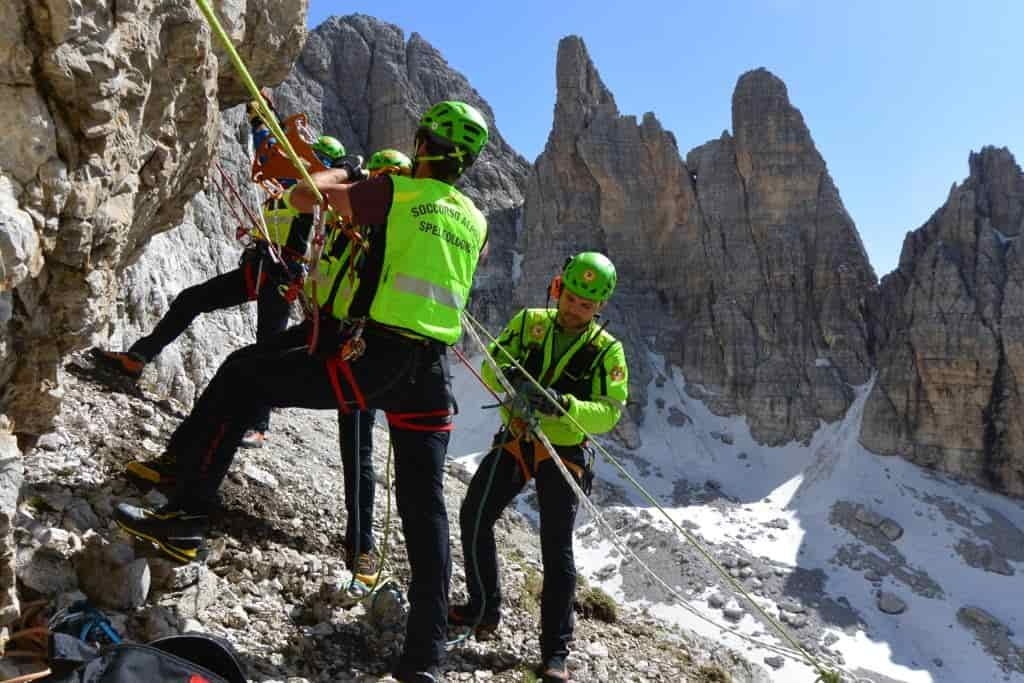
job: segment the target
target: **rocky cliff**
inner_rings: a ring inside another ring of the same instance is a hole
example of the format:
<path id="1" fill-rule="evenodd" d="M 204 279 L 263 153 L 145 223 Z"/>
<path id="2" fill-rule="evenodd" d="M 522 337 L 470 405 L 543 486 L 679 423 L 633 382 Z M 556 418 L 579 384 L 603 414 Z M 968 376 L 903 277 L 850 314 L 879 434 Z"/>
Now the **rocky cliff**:
<path id="1" fill-rule="evenodd" d="M 0 252 L 3 266 L 0 290 L 0 411 L 10 414 L 19 433 L 30 436 L 45 431 L 60 399 L 56 367 L 68 352 L 85 344 L 111 320 L 122 294 L 119 272 L 137 258 L 152 236 L 181 223 L 188 200 L 201 189 L 218 139 L 219 108 L 242 101 L 242 89 L 232 71 L 220 68 L 207 25 L 191 0 L 138 0 L 113 4 L 94 0 L 16 1 L 0 7 L 0 125 L 11 134 L 0 155 Z M 247 55 L 254 76 L 264 83 L 281 79 L 303 43 L 306 2 L 280 3 L 267 0 L 215 2 L 235 40 L 254 47 Z"/>
<path id="2" fill-rule="evenodd" d="M 458 185 L 487 216 L 489 227 L 489 256 L 477 271 L 471 308 L 494 326 L 500 325 L 508 312 L 508 278 L 513 269 L 512 256 L 523 199 L 522 188 L 530 165 L 502 138 L 491 109 L 463 75 L 451 69 L 442 55 L 421 36 L 413 32 L 407 41 L 401 28 L 361 14 L 331 18 L 312 31 L 294 70 L 274 94 L 283 110 L 307 112 L 315 128 L 339 138 L 350 152 L 368 156 L 381 148 L 395 148 L 411 154 L 416 124 L 421 114 L 432 104 L 445 99 L 463 100 L 480 110 L 490 125 L 490 137 L 484 152 Z"/>
<path id="3" fill-rule="evenodd" d="M 311 32 L 299 58 L 285 81 L 274 92 L 275 106 L 283 116 L 305 111 L 314 129 L 339 136 L 350 152 L 366 155 L 386 146 L 410 151 L 416 122 L 422 110 L 440 99 L 462 99 L 481 109 L 491 124 L 491 139 L 484 153 L 459 186 L 487 213 L 490 231 L 490 256 L 478 270 L 472 302 L 473 310 L 496 327 L 509 312 L 507 288 L 527 162 L 510 148 L 494 124 L 491 109 L 462 75 L 452 70 L 439 53 L 416 33 L 406 41 L 400 28 L 363 15 L 333 17 Z M 235 267 L 240 251 L 232 209 L 242 208 L 221 193 L 213 181 L 188 204 L 179 227 L 154 239 L 139 260 L 124 271 L 119 283 L 123 296 L 116 324 L 110 326 L 110 345 L 124 348 L 153 327 L 182 289 Z M 255 308 L 246 306 L 201 316 L 177 342 L 164 350 L 144 376 L 153 391 L 190 403 L 229 351 L 254 338 Z M 251 141 L 241 108 L 223 113 L 215 156 L 251 208 L 257 208 L 260 199 L 248 179 Z M 220 183 L 219 173 L 212 171 L 212 178 Z"/>
<path id="4" fill-rule="evenodd" d="M 864 294 L 876 280 L 855 228 L 798 109 L 790 104 L 784 83 L 764 69 L 742 75 L 733 96 L 733 131 L 690 152 L 682 161 L 675 139 L 649 112 L 641 120 L 621 114 L 578 37 L 568 37 L 559 44 L 557 71 L 558 92 L 551 135 L 529 178 L 524 214 L 522 298 L 538 298 L 538 289 L 573 251 L 586 248 L 608 250 L 619 268 L 620 286 L 610 308 L 611 330 L 632 340 L 633 397 L 643 405 L 643 388 L 652 373 L 638 340 L 653 338 L 654 348 L 683 369 L 693 391 L 698 391 L 718 412 L 746 414 L 758 439 L 771 443 L 808 438 L 822 420 L 835 420 L 844 414 L 852 397 L 849 385 L 866 381 L 870 370 L 866 326 L 860 310 Z"/>
<path id="5" fill-rule="evenodd" d="M 23 469 L 13 431 L 29 443 L 48 428 L 64 394 L 57 372 L 67 353 L 107 334 L 109 323 L 118 319 L 120 302 L 165 297 L 149 278 L 122 275 L 157 235 L 195 216 L 198 209 L 185 206 L 202 187 L 218 140 L 220 108 L 241 102 L 242 86 L 232 70 L 218 68 L 218 51 L 211 48 L 211 34 L 192 0 L 140 0 L 113 4 L 91 0 L 15 1 L 0 5 L 0 128 L 9 132 L 0 154 L 0 623 L 6 624 L 19 612 L 14 590 L 12 527 Z M 265 82 L 280 82 L 300 48 L 305 32 L 305 2 L 281 3 L 264 0 L 214 2 L 234 40 L 254 47 L 245 53 L 254 76 Z M 182 278 L 181 258 L 162 277 Z M 190 247 L 202 240 L 185 231 Z"/>
<path id="6" fill-rule="evenodd" d="M 1020 380 L 1024 370 L 1024 254 L 1019 239 L 1024 231 L 1024 175 L 1008 150 L 988 147 L 969 157 L 970 176 L 960 184 L 954 184 L 946 202 L 924 225 L 906 236 L 897 271 L 885 277 L 871 299 L 871 315 L 879 378 L 867 403 L 860 441 L 874 452 L 902 455 L 910 460 L 1013 495 L 1024 496 L 1024 429 Z"/>

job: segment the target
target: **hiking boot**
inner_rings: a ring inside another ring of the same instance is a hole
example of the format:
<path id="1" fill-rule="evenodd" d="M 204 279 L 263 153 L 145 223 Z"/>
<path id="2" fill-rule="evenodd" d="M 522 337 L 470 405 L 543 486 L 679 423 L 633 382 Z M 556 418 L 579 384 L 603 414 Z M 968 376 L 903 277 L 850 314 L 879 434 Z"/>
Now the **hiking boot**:
<path id="1" fill-rule="evenodd" d="M 267 438 L 265 432 L 251 429 L 245 432 L 239 444 L 240 448 L 253 449 L 262 449 Z"/>
<path id="2" fill-rule="evenodd" d="M 393 677 L 401 683 L 435 683 L 441 680 L 439 670 L 432 666 L 422 670 L 413 670 L 400 667 L 392 673 Z"/>
<path id="3" fill-rule="evenodd" d="M 98 363 L 123 375 L 132 379 L 138 379 L 143 373 L 147 360 L 137 353 L 108 351 L 95 346 L 92 350 L 92 354 Z"/>
<path id="4" fill-rule="evenodd" d="M 149 484 L 159 486 L 173 486 L 176 482 L 177 461 L 174 454 L 166 452 L 160 456 L 150 461 L 130 461 L 126 468 L 126 474 L 131 478 Z"/>
<path id="5" fill-rule="evenodd" d="M 132 536 L 154 543 L 166 554 L 179 561 L 187 563 L 196 560 L 209 528 L 209 519 L 207 515 L 190 513 L 182 510 L 170 510 L 165 507 L 155 511 L 122 503 L 115 508 L 114 518 L 119 527 Z"/>
<path id="6" fill-rule="evenodd" d="M 448 622 L 450 626 L 465 627 L 473 629 L 476 640 L 481 641 L 486 641 L 494 638 L 500 621 L 500 615 L 493 613 L 489 613 L 485 610 L 482 615 L 478 607 L 467 604 L 450 606 L 448 616 Z"/>
<path id="7" fill-rule="evenodd" d="M 376 552 L 372 550 L 365 553 L 360 553 L 359 557 L 353 562 L 349 563 L 350 569 L 353 573 L 355 579 L 372 589 L 376 584 L 380 577 L 381 569 L 380 562 Z"/>
<path id="8" fill-rule="evenodd" d="M 562 656 L 553 656 L 546 659 L 544 663 L 538 672 L 543 683 L 559 683 L 570 680 L 566 662 L 566 657 Z"/>

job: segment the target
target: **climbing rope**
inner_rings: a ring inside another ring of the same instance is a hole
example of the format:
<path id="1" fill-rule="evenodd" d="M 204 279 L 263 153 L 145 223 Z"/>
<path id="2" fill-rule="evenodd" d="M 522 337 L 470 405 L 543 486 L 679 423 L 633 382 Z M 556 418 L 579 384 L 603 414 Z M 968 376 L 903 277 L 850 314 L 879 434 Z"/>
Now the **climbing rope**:
<path id="1" fill-rule="evenodd" d="M 468 629 L 456 638 L 447 642 L 446 646 L 450 648 L 466 641 L 483 619 L 486 607 L 485 588 L 480 570 L 476 551 L 483 514 L 483 509 L 490 494 L 500 457 L 495 457 L 492 463 L 474 522 L 471 544 L 473 568 L 477 586 L 481 599 L 479 609 Z M 486 383 L 462 352 L 456 347 L 452 347 L 456 354 L 471 372 L 500 404 L 502 399 Z M 500 452 L 512 437 L 511 430 L 504 435 L 503 440 L 484 453 L 488 453 L 496 449 Z"/>
<path id="2" fill-rule="evenodd" d="M 197 5 L 207 21 L 213 33 L 220 42 L 252 98 L 256 111 L 315 198 L 313 215 L 314 219 L 308 264 L 309 269 L 315 268 L 319 262 L 325 242 L 325 225 L 327 214 L 332 208 L 311 177 L 305 165 L 295 150 L 272 109 L 267 102 L 210 5 L 208 0 L 196 0 Z M 309 348 L 310 353 L 314 353 L 319 334 L 319 309 L 317 300 L 316 283 L 315 279 L 312 286 L 312 294 L 308 302 L 313 324 L 313 334 Z M 359 249 L 366 249 L 366 241 L 358 231 L 341 221 L 337 228 Z M 266 228 L 257 219 L 256 224 L 261 225 L 266 235 Z M 276 256 L 280 261 L 280 252 Z"/>
<path id="3" fill-rule="evenodd" d="M 252 211 L 242 197 L 235 184 L 223 168 L 219 161 L 215 161 L 215 165 L 224 185 L 229 189 L 231 195 L 249 219 L 249 225 L 254 226 L 247 229 L 242 227 L 247 223 L 239 217 L 234 203 L 227 201 L 228 205 L 239 224 L 239 229 L 251 234 L 255 230 L 265 241 L 273 259 L 277 262 L 283 262 L 283 257 L 279 246 L 269 239 L 269 232 L 261 213 Z M 211 178 L 225 200 L 229 199 L 223 187 L 215 178 Z M 240 237 L 238 232 L 235 237 Z"/>
<path id="4" fill-rule="evenodd" d="M 221 43 L 256 105 L 257 112 L 276 138 L 278 143 L 311 190 L 319 204 L 325 203 L 325 199 L 316 186 L 301 160 L 282 129 L 273 111 L 266 101 L 207 0 L 195 0 L 214 34 Z"/>
<path id="5" fill-rule="evenodd" d="M 491 366 L 503 388 L 510 393 L 515 392 L 481 338 L 480 333 L 543 395 L 581 432 L 592 442 L 606 460 L 654 507 L 660 512 L 673 528 L 689 542 L 721 575 L 736 593 L 740 594 L 773 628 L 792 647 L 788 648 L 761 641 L 708 618 L 659 576 L 630 548 L 624 544 L 593 502 L 585 495 L 556 452 L 544 433 L 539 429 L 534 432 L 552 455 L 552 460 L 581 502 L 589 511 L 610 542 L 623 554 L 630 557 L 664 590 L 673 597 L 689 612 L 703 621 L 721 630 L 737 636 L 747 641 L 797 661 L 804 661 L 817 672 L 819 683 L 841 683 L 839 671 L 828 669 L 792 636 L 784 626 L 755 601 L 752 595 L 719 563 L 696 537 L 676 522 L 656 499 L 558 402 L 553 399 L 544 387 L 519 364 L 488 330 L 467 311 L 462 312 L 465 328 L 484 354 L 486 362 Z M 852 672 L 839 669 L 852 676 Z"/>

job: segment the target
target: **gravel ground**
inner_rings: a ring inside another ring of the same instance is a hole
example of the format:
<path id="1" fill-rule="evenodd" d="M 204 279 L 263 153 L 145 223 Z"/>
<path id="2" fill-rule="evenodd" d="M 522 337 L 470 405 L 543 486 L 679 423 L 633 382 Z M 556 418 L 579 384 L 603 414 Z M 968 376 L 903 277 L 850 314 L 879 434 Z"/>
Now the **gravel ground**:
<path id="1" fill-rule="evenodd" d="M 162 493 L 138 489 L 121 476 L 128 460 L 156 456 L 185 412 L 184 407 L 150 394 L 146 388 L 95 368 L 85 355 L 74 355 L 65 368 L 64 406 L 55 431 L 43 437 L 26 456 L 27 474 L 17 522 L 18 568 L 22 599 L 44 598 L 51 610 L 86 594 L 110 615 L 113 623 L 132 639 L 143 641 L 191 629 L 224 636 L 239 648 L 253 681 L 385 681 L 389 661 L 402 648 L 404 611 L 391 592 L 352 606 L 343 589 L 350 578 L 339 557 L 345 522 L 335 414 L 287 409 L 275 413 L 268 446 L 258 451 L 240 451 L 223 491 L 223 510 L 215 517 L 215 531 L 205 562 L 183 566 L 164 560 L 147 544 L 133 543 L 110 521 L 114 503 L 129 499 L 159 505 Z M 735 654 L 642 614 L 619 609 L 614 623 L 594 617 L 607 611 L 605 602 L 587 600 L 588 613 L 579 615 L 570 670 L 579 681 L 765 681 L 766 672 Z M 443 679 L 451 681 L 529 681 L 537 659 L 539 562 L 538 532 L 524 516 L 510 509 L 497 527 L 507 605 L 496 639 L 481 643 L 469 638 L 450 648 Z M 463 600 L 465 584 L 456 519 L 469 474 L 455 464 L 449 467 L 446 488 L 455 562 L 452 601 Z M 381 542 L 385 522 L 387 435 L 378 427 L 375 433 L 377 491 L 376 538 Z M 409 576 L 403 536 L 395 514 L 387 554 L 388 573 L 401 591 Z M 5 659 L 0 676 L 33 670 Z M 780 579 L 769 568 L 750 563 L 769 583 Z M 655 536 L 639 528 L 646 542 L 668 542 Z"/>

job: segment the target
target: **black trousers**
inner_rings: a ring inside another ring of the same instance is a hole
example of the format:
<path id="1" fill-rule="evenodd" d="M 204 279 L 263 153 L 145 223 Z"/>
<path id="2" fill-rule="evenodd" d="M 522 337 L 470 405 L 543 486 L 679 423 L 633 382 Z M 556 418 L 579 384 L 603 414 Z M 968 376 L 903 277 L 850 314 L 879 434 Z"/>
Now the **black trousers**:
<path id="1" fill-rule="evenodd" d="M 372 529 L 375 487 L 373 455 L 373 427 L 376 410 L 370 410 L 346 413 L 339 411 L 338 417 L 340 448 L 343 470 L 347 518 L 346 543 L 353 553 L 358 545 L 360 554 L 375 549 Z M 359 437 L 357 448 L 356 439 L 357 432 Z"/>
<path id="2" fill-rule="evenodd" d="M 443 497 L 443 469 L 448 445 L 452 403 L 446 349 L 441 343 L 421 343 L 369 326 L 363 334 L 367 349 L 362 357 L 338 369 L 337 384 L 347 404 L 354 407 L 361 396 L 366 407 L 387 411 L 394 457 L 397 507 L 402 523 L 411 570 L 408 594 L 411 605 L 401 666 L 416 670 L 439 664 L 443 656 L 447 626 L 447 604 L 451 570 L 448 520 Z M 170 504 L 194 512 L 208 511 L 216 502 L 218 489 L 230 465 L 247 424 L 263 406 L 337 410 L 339 403 L 330 367 L 324 356 L 337 344 L 322 335 L 317 356 L 309 354 L 307 323 L 290 329 L 264 343 L 237 350 L 225 360 L 196 403 L 190 416 L 178 426 L 169 446 L 178 455 L 178 484 Z"/>
<path id="3" fill-rule="evenodd" d="M 261 259 L 247 253 L 239 267 L 181 291 L 151 333 L 135 342 L 129 350 L 140 355 L 149 363 L 167 346 L 176 340 L 200 314 L 237 306 L 255 299 L 257 303 L 257 342 L 264 341 L 283 331 L 287 327 L 290 305 L 279 293 L 273 279 L 267 278 L 268 272 L 260 272 Z M 269 428 L 270 409 L 265 407 L 256 413 L 248 428 L 265 431 Z M 271 264 L 266 264 L 265 268 L 279 268 Z"/>
<path id="4" fill-rule="evenodd" d="M 540 510 L 540 527 L 543 573 L 540 646 L 542 661 L 554 656 L 568 656 L 575 623 L 573 607 L 576 584 L 576 571 L 573 553 L 572 534 L 578 507 L 577 497 L 550 458 L 531 468 L 535 480 Z M 514 456 L 495 446 L 483 460 L 474 474 L 460 509 L 460 526 L 471 612 L 484 614 L 484 621 L 494 621 L 499 617 L 502 598 L 498 572 L 498 559 L 493 527 L 504 510 L 524 488 L 527 481 L 519 462 Z M 558 448 L 561 458 L 582 466 L 583 458 L 580 448 Z M 495 438 L 496 445 L 504 441 L 504 432 Z"/>

